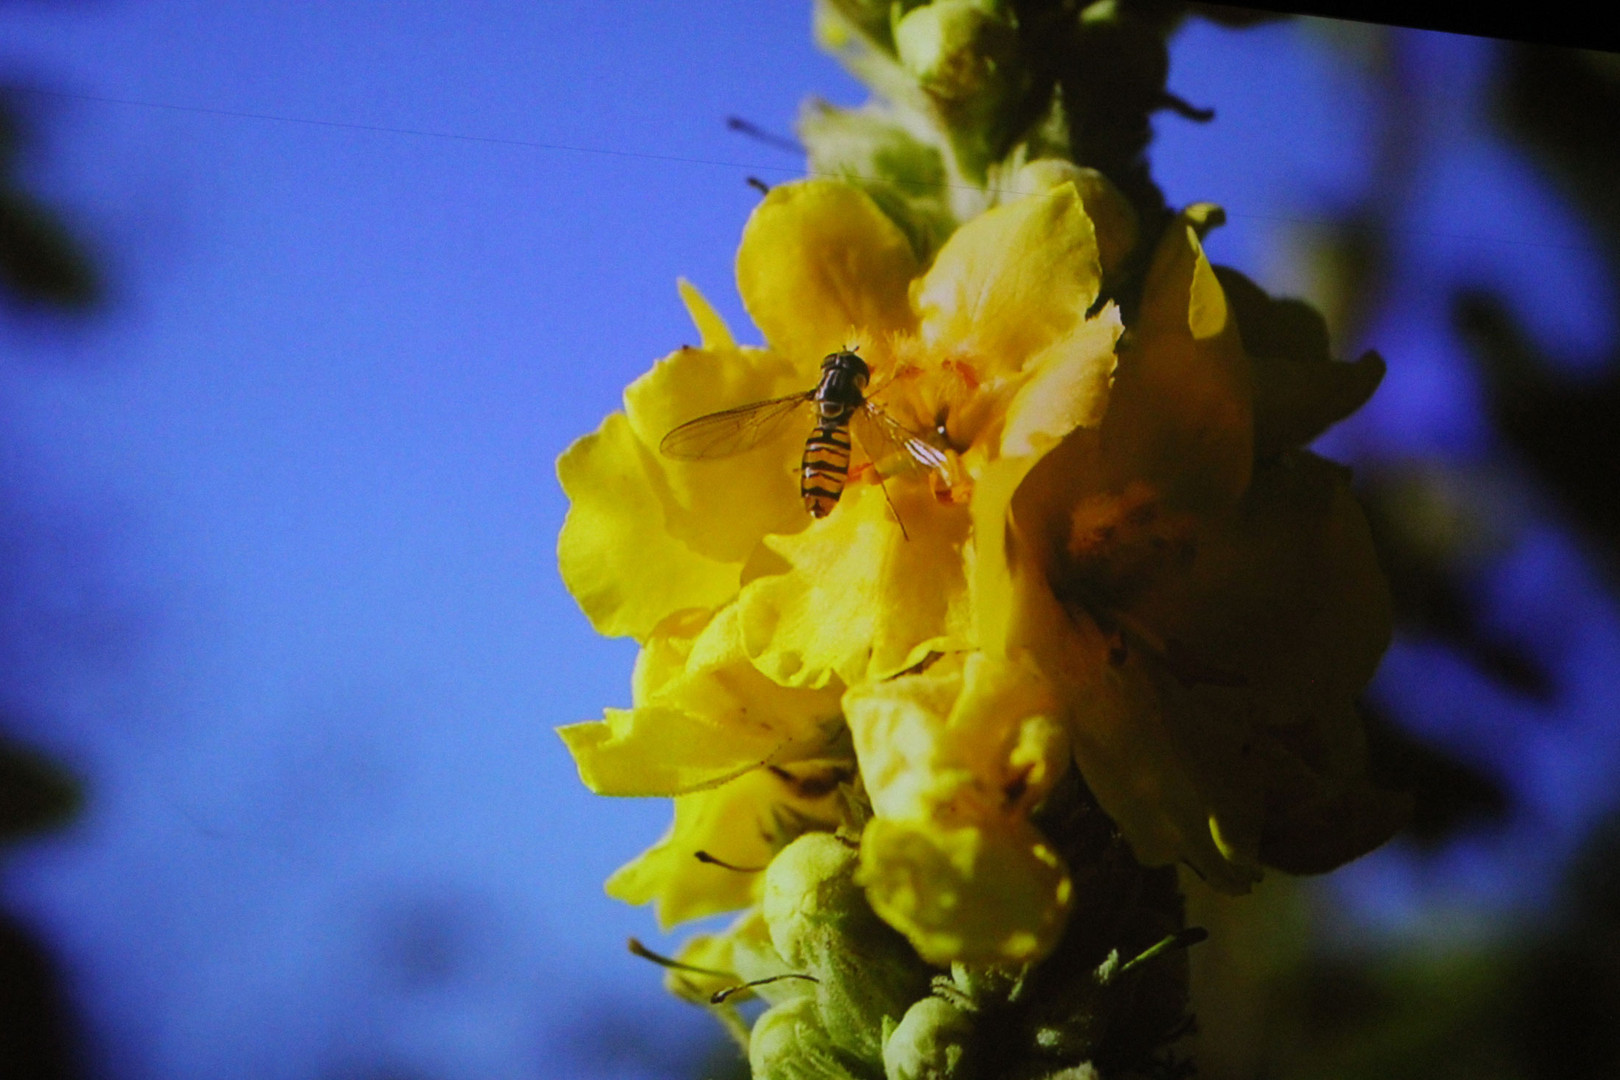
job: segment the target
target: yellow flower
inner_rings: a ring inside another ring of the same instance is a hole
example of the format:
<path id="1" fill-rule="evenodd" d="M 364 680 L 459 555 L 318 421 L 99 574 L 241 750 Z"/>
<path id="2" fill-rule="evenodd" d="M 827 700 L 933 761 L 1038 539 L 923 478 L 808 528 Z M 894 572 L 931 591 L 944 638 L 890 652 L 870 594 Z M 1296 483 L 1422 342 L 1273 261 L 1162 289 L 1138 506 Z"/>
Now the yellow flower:
<path id="1" fill-rule="evenodd" d="M 1030 817 L 1072 761 L 1146 862 L 1187 861 L 1222 888 L 1243 889 L 1262 863 L 1318 869 L 1381 841 L 1395 808 L 1365 785 L 1352 702 L 1388 639 L 1388 608 L 1363 524 L 1339 471 L 1292 448 L 1359 404 L 1334 365 L 1251 358 L 1196 234 L 1214 215 L 1196 207 L 1165 232 L 1129 328 L 1102 291 L 1096 229 L 1073 182 L 989 210 L 959 228 L 924 268 L 899 229 L 857 188 L 815 180 L 773 189 L 751 217 L 738 256 L 738 288 L 768 347 L 742 348 L 693 288 L 682 286 L 703 343 L 669 355 L 625 392 L 626 409 L 567 451 L 558 470 L 572 504 L 559 546 L 563 578 L 599 630 L 641 642 L 632 708 L 562 730 L 587 784 L 601 793 L 675 796 L 672 834 L 610 881 L 610 891 L 632 902 L 655 900 L 666 923 L 756 901 L 761 867 L 799 831 L 864 824 L 853 810 L 863 788 L 873 815 L 863 834 L 859 876 L 875 909 L 932 962 L 1038 959 L 1060 934 L 1073 890 L 1061 859 Z M 813 388 L 823 356 L 852 348 L 872 369 L 871 402 L 942 452 L 945 467 L 880 478 L 858 445 L 842 501 L 819 521 L 805 513 L 794 474 L 804 443 L 786 437 L 724 460 L 675 461 L 656 451 L 664 434 L 692 417 Z"/>
<path id="2" fill-rule="evenodd" d="M 795 452 L 788 446 L 726 461 L 691 464 L 663 459 L 655 449 L 664 434 L 681 421 L 722 404 L 773 397 L 804 389 L 804 374 L 778 353 L 736 346 L 724 324 L 692 286 L 682 282 L 682 292 L 702 337 L 702 347 L 678 349 L 626 389 L 624 412 L 611 415 L 598 431 L 574 443 L 558 462 L 559 479 L 572 504 L 559 539 L 559 565 L 565 582 L 599 633 L 645 641 L 664 618 L 683 609 L 714 609 L 736 595 L 743 564 L 766 532 L 791 532 L 805 525 L 803 510 L 795 492 L 780 483 L 780 474 L 791 471 Z"/>
<path id="3" fill-rule="evenodd" d="M 1070 750 L 1061 707 L 1047 679 L 1031 664 L 1002 661 L 977 652 L 943 657 L 925 671 L 854 688 L 845 695 L 845 706 L 874 814 L 862 837 L 861 878 L 875 911 L 906 934 L 924 958 L 943 965 L 956 960 L 1011 964 L 1036 959 L 1057 942 L 1070 901 L 1071 887 L 1063 861 L 1029 818 L 1068 767 Z"/>
<path id="4" fill-rule="evenodd" d="M 808 690 L 780 686 L 767 679 L 742 655 L 734 605 L 714 615 L 692 608 L 670 616 L 647 638 L 635 670 L 632 710 L 607 710 L 605 721 L 571 725 L 560 729 L 587 785 L 600 794 L 675 797 L 675 820 L 668 837 L 609 879 L 608 893 L 632 903 L 655 901 L 663 926 L 749 904 L 775 850 L 808 828 L 835 828 L 841 821 L 839 786 L 853 778 L 855 768 L 842 727 L 838 687 Z"/>
<path id="5" fill-rule="evenodd" d="M 739 288 L 750 313 L 776 350 L 799 359 L 809 385 L 815 365 L 828 352 L 856 345 L 874 373 L 874 395 L 895 419 L 944 443 L 951 468 L 932 485 L 913 477 L 851 485 L 838 512 L 789 537 L 766 540 L 773 571 L 747 583 L 738 596 L 747 650 L 760 670 L 785 685 L 820 686 L 837 677 L 846 685 L 893 675 L 933 652 L 966 649 L 974 644 L 973 522 L 998 511 L 977 507 L 976 480 L 995 460 L 1052 444 L 1079 425 L 1097 423 L 1105 407 L 1121 323 L 1112 304 L 1087 318 L 1099 294 L 1100 276 L 1094 230 L 1072 183 L 992 210 L 958 228 L 925 271 L 913 264 L 903 236 L 860 191 L 834 182 L 810 182 L 775 189 L 750 220 L 739 256 Z"/>
<path id="6" fill-rule="evenodd" d="M 684 289 L 704 345 L 672 354 L 626 391 L 626 409 L 565 454 L 558 468 L 573 503 L 559 548 L 564 579 L 600 630 L 633 635 L 643 643 L 632 709 L 562 730 L 588 785 L 603 793 L 677 796 L 677 820 L 670 837 L 610 881 L 610 891 L 634 901 L 657 899 L 665 922 L 747 902 L 757 881 L 692 857 L 699 850 L 752 871 L 792 832 L 759 824 L 783 819 L 825 825 L 833 807 L 804 805 L 772 771 L 803 760 L 836 760 L 843 689 L 895 675 L 934 653 L 972 648 L 975 635 L 971 536 L 975 510 L 974 478 L 1006 453 L 1027 454 L 1102 416 L 1121 324 L 1112 305 L 1087 318 L 1098 297 L 1099 271 L 1093 227 L 1072 184 L 987 213 L 956 232 L 925 273 L 901 233 L 858 189 L 811 181 L 775 189 L 750 220 L 737 261 L 740 292 L 771 348 L 741 349 L 693 289 Z M 942 443 L 951 462 L 947 477 L 897 476 L 882 486 L 859 464 L 835 513 L 813 522 L 799 504 L 792 466 L 802 447 L 791 440 L 721 461 L 675 462 L 654 450 L 665 432 L 695 415 L 812 387 L 823 355 L 856 346 L 874 373 L 874 395 L 896 420 Z M 1024 805 L 1011 817 L 998 809 L 995 846 L 1005 833 L 1028 851 L 1031 831 Z M 959 842 L 981 823 L 955 820 Z M 1049 941 L 1050 911 L 1038 940 Z"/>
<path id="7" fill-rule="evenodd" d="M 987 572 L 1008 575 L 996 594 L 1012 597 L 995 630 L 1006 649 L 1027 648 L 1070 704 L 1072 745 L 1081 773 L 1145 863 L 1185 861 L 1219 888 L 1241 892 L 1267 864 L 1302 873 L 1327 870 L 1384 842 L 1404 818 L 1406 800 L 1374 789 L 1366 780 L 1362 725 L 1352 705 L 1389 641 L 1390 604 L 1361 511 L 1348 491 L 1348 472 L 1296 448 L 1365 401 L 1382 369 L 1375 356 L 1353 366 L 1247 354 L 1225 293 L 1201 250 L 1197 233 L 1219 218 L 1197 206 L 1160 241 L 1103 424 L 1070 439 L 1023 474 L 998 478 L 1015 491 L 1009 557 L 984 564 Z M 1295 432 L 1294 440 L 1269 437 L 1257 448 L 1255 433 Z"/>

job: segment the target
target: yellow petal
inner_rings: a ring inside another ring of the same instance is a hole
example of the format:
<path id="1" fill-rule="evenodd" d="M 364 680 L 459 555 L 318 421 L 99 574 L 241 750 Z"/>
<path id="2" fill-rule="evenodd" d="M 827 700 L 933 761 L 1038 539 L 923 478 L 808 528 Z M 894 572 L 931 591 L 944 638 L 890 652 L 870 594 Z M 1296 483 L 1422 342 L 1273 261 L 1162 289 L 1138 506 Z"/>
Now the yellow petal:
<path id="1" fill-rule="evenodd" d="M 852 482 L 835 511 L 800 534 L 771 541 L 787 570 L 749 582 L 739 597 L 745 646 L 758 668 L 780 683 L 808 687 L 825 686 L 835 675 L 847 684 L 891 674 L 916 661 L 927 648 L 963 647 L 970 620 L 962 552 L 970 523 L 966 508 L 941 504 L 920 484 L 890 483 L 893 511 L 879 486 Z M 893 516 L 897 509 L 911 537 L 907 540 Z"/>
<path id="2" fill-rule="evenodd" d="M 762 675 L 743 654 L 734 607 L 728 607 L 708 622 L 693 614 L 660 628 L 638 657 L 635 682 L 635 709 L 605 711 L 605 721 L 565 726 L 558 731 L 574 756 L 584 784 L 599 794 L 627 796 L 678 795 L 721 784 L 762 765 L 792 761 L 822 753 L 842 732 L 840 686 L 814 690 L 783 687 Z"/>
<path id="3" fill-rule="evenodd" d="M 1025 592 L 1013 582 L 1016 575 L 1045 582 L 1059 544 L 1056 538 L 1066 533 L 1068 515 L 1075 502 L 1101 482 L 1101 442 L 1098 428 L 1080 427 L 1073 430 L 1054 447 L 1044 450 L 1045 438 L 1027 440 L 1032 452 L 1002 457 L 986 467 L 975 481 L 972 506 L 974 538 L 971 565 L 978 646 L 996 655 L 1007 656 L 1026 645 L 1031 635 L 1040 633 L 1044 620 L 1028 616 Z"/>
<path id="4" fill-rule="evenodd" d="M 938 819 L 949 823 L 1024 815 L 1040 801 L 1066 767 L 1069 754 L 1057 698 L 1038 670 L 1022 656 L 1010 661 L 977 652 L 947 655 L 922 672 L 852 687 L 844 696 L 844 709 L 873 811 L 884 818 Z"/>
<path id="5" fill-rule="evenodd" d="M 922 673 L 856 685 L 845 694 L 845 708 L 862 774 L 863 783 L 875 812 L 889 818 L 926 818 L 955 792 L 973 786 L 975 770 L 949 753 L 946 734 L 948 718 L 962 690 L 961 661 L 953 656 L 945 658 Z M 994 768 L 995 762 L 983 762 L 987 768 Z"/>
<path id="6" fill-rule="evenodd" d="M 835 828 L 841 821 L 842 806 L 835 782 L 826 782 L 839 768 L 833 764 L 817 770 L 803 765 L 790 768 L 753 770 L 721 786 L 675 798 L 675 823 L 659 843 L 610 877 L 605 887 L 609 895 L 633 905 L 655 901 L 661 928 L 756 902 L 763 871 L 777 850 L 809 828 Z"/>
<path id="7" fill-rule="evenodd" d="M 1299 871 L 1329 869 L 1382 843 L 1401 822 L 1405 801 L 1372 788 L 1367 778 L 1362 723 L 1352 704 L 1370 677 L 1391 635 L 1391 608 L 1366 523 L 1349 489 L 1345 471 L 1307 453 L 1295 451 L 1260 468 L 1237 513 L 1204 531 L 1195 560 L 1162 578 L 1131 605 L 1130 614 L 1160 640 L 1161 706 L 1194 768 L 1193 775 L 1211 816 L 1213 833 L 1228 855 Z"/>
<path id="8" fill-rule="evenodd" d="M 1139 317 L 1131 343 L 1121 351 L 1108 413 L 1102 425 L 1108 488 L 1119 491 L 1134 481 L 1145 482 L 1184 509 L 1216 512 L 1233 504 L 1247 486 L 1253 459 L 1253 396 L 1251 367 L 1220 285 L 1203 252 L 1190 211 L 1166 229 L 1146 279 Z"/>
<path id="9" fill-rule="evenodd" d="M 735 348 L 735 341 L 728 326 L 694 284 L 681 277 L 677 283 L 680 294 L 690 316 L 699 332 L 702 347 L 707 350 L 727 350 Z"/>
<path id="10" fill-rule="evenodd" d="M 732 991 L 729 1000 L 739 1003 L 753 998 L 752 991 L 736 989 L 743 982 L 782 974 L 788 967 L 773 948 L 765 921 L 757 909 L 742 914 L 720 933 L 694 935 L 683 943 L 675 959 L 690 970 L 671 968 L 665 973 L 665 987 L 673 994 L 696 1005 L 709 1007 L 714 993 L 724 990 Z M 746 1036 L 747 1028 L 743 1025 L 738 1033 Z"/>
<path id="11" fill-rule="evenodd" d="M 672 460 L 656 450 L 666 434 L 680 424 L 713 412 L 809 389 L 797 372 L 781 356 L 755 349 L 728 350 L 682 349 L 663 359 L 626 389 L 624 397 L 631 427 L 657 466 L 649 476 L 660 499 L 662 530 L 705 557 L 741 565 L 762 536 L 772 532 L 793 532 L 804 527 L 806 520 L 794 473 L 812 422 L 806 415 L 802 426 L 788 425 L 775 440 L 748 452 L 714 460 Z M 657 526 L 657 521 L 640 522 L 643 537 Z"/>
<path id="12" fill-rule="evenodd" d="M 973 542 L 970 562 L 976 643 L 995 656 L 1009 656 L 1020 644 L 1019 637 L 1029 623 L 1022 615 L 1021 595 L 1015 585 L 1016 568 L 1038 558 L 1028 543 L 1029 532 L 1012 519 L 1013 498 L 1041 458 L 1033 453 L 997 459 L 985 468 L 975 482 L 972 507 L 973 521 Z"/>
<path id="13" fill-rule="evenodd" d="M 930 346 L 962 348 L 976 357 L 986 377 L 1021 369 L 1029 359 L 1073 329 L 1096 300 L 1101 280 L 1094 229 L 1072 182 L 992 209 L 961 226 L 949 239 L 918 286 L 914 302 L 922 322 L 921 335 Z"/>
<path id="14" fill-rule="evenodd" d="M 745 306 L 771 345 L 792 360 L 806 380 L 813 381 L 821 359 L 832 351 L 875 342 L 913 326 L 906 292 L 918 267 L 909 242 L 897 226 L 859 189 L 834 181 L 812 180 L 775 186 L 755 210 L 746 226 L 737 260 L 738 286 Z"/>
<path id="15" fill-rule="evenodd" d="M 677 636 L 654 638 L 639 656 L 634 680 L 637 702 L 676 707 L 711 720 L 737 760 L 750 759 L 756 764 L 787 762 L 821 754 L 833 740 L 842 736 L 841 683 L 813 689 L 785 686 L 766 677 L 753 665 L 745 650 L 739 607 L 729 604 L 690 639 Z M 754 755 L 755 749 L 766 749 L 765 755 Z"/>
<path id="16" fill-rule="evenodd" d="M 1268 756 L 1267 785 L 1269 811 L 1259 843 L 1259 858 L 1267 865 L 1295 874 L 1325 873 L 1380 846 L 1407 822 L 1414 808 L 1411 795 L 1378 790 L 1366 779 L 1364 758 L 1352 768 L 1314 768 L 1306 755 L 1274 743 Z M 1359 731 L 1362 723 L 1352 706 L 1345 705 L 1340 718 L 1326 723 Z"/>
<path id="17" fill-rule="evenodd" d="M 1252 281 L 1228 267 L 1216 267 L 1216 273 L 1230 302 L 1255 370 L 1255 425 L 1256 459 L 1266 459 L 1284 451 L 1307 445 L 1333 424 L 1350 415 L 1366 403 L 1383 378 L 1386 365 L 1376 353 L 1368 352 L 1354 362 L 1337 362 L 1331 356 L 1326 322 L 1321 314 L 1301 300 L 1271 298 Z"/>
<path id="18" fill-rule="evenodd" d="M 558 476 L 571 505 L 558 545 L 562 578 L 600 634 L 644 639 L 662 619 L 684 608 L 716 608 L 736 593 L 742 565 L 766 533 L 800 530 L 806 522 L 793 473 L 802 445 L 790 433 L 751 452 L 715 461 L 676 461 L 658 453 L 659 442 L 675 426 L 704 414 L 805 389 L 802 378 L 779 356 L 757 349 L 711 350 L 684 348 L 659 361 L 625 391 L 626 413 L 611 415 L 595 433 L 578 441 L 558 460 Z M 736 490 L 750 492 L 748 499 L 735 498 Z"/>
<path id="19" fill-rule="evenodd" d="M 1095 318 L 1081 322 L 1073 331 L 1043 349 L 1030 364 L 1029 377 L 1008 405 L 1000 452 L 1006 457 L 1044 454 L 1077 427 L 1097 428 L 1107 411 L 1116 362 L 1114 350 L 1124 327 L 1117 308 L 1111 304 Z"/>
<path id="20" fill-rule="evenodd" d="M 1021 591 L 1019 639 L 1037 651 L 1043 669 L 1061 681 L 1074 711 L 1072 736 L 1077 762 L 1100 801 L 1146 863 L 1187 860 L 1220 889 L 1242 891 L 1268 860 L 1294 867 L 1333 865 L 1388 837 L 1402 806 L 1367 785 L 1359 720 L 1350 709 L 1389 638 L 1389 603 L 1366 528 L 1339 468 L 1296 452 L 1261 468 L 1235 512 L 1206 520 L 1197 528 L 1191 562 L 1168 563 L 1121 607 L 1092 612 L 1077 598 L 1064 611 L 1044 577 L 1013 566 L 1014 587 Z M 1123 638 L 1101 633 L 1094 616 L 1123 628 Z M 1346 815 L 1335 827 L 1330 809 Z"/>
<path id="21" fill-rule="evenodd" d="M 594 433 L 576 441 L 558 461 L 558 476 L 571 504 L 558 542 L 559 569 L 564 582 L 599 634 L 644 638 L 658 622 L 677 609 L 717 607 L 736 592 L 740 564 L 704 556 L 662 528 L 666 500 L 660 498 L 663 466 L 635 436 L 625 415 L 615 413 Z"/>
<path id="22" fill-rule="evenodd" d="M 1005 457 L 988 468 L 975 484 L 975 600 L 980 640 L 987 651 L 1005 656 L 1027 651 L 1066 699 L 1074 758 L 1105 810 L 1121 826 L 1139 859 L 1152 865 L 1187 859 L 1220 888 L 1240 892 L 1257 876 L 1251 863 L 1234 862 L 1222 851 L 1210 827 L 1211 805 L 1200 788 L 1190 749 L 1167 724 L 1149 669 L 1134 655 L 1123 666 L 1114 662 L 1113 645 L 1084 610 L 1066 611 L 1054 596 L 1049 580 L 1056 554 L 1051 537 L 1063 528 L 1077 495 L 1098 483 L 1100 444 L 1096 430 L 1079 428 L 1044 457 Z"/>
<path id="23" fill-rule="evenodd" d="M 869 823 L 862 837 L 860 880 L 876 913 L 907 936 L 924 960 L 941 965 L 952 963 L 1020 964 L 1035 960 L 1050 950 L 1062 933 L 1073 890 L 1062 859 L 1027 821 L 1013 819 L 997 828 L 980 823 L 947 830 L 908 821 L 893 822 L 878 818 Z"/>
<path id="24" fill-rule="evenodd" d="M 1082 611 L 1068 611 L 1058 602 L 1039 567 L 1020 562 L 1014 565 L 1012 580 L 1018 616 L 1014 641 L 1027 647 L 1068 705 L 1073 758 L 1102 807 L 1121 828 L 1138 859 L 1151 866 L 1187 860 L 1215 887 L 1232 892 L 1243 892 L 1260 874 L 1252 862 L 1233 861 L 1221 848 L 1210 828 L 1211 794 L 1202 786 L 1197 754 L 1202 749 L 1173 708 L 1166 708 L 1151 660 L 1136 649 L 1119 658 L 1111 642 Z"/>
<path id="25" fill-rule="evenodd" d="M 948 717 L 951 752 L 991 781 L 996 810 L 1009 816 L 1027 812 L 1039 804 L 1066 769 L 1070 751 L 1061 719 L 1063 711 L 1050 683 L 1028 657 L 1022 654 L 1006 659 L 983 653 L 972 653 L 965 660 L 962 691 Z"/>
<path id="26" fill-rule="evenodd" d="M 932 961 L 1024 962 L 1048 950 L 1061 930 L 1070 888 L 1063 864 L 1027 818 L 1068 766 L 1069 749 L 1052 689 L 1032 664 L 975 653 L 943 657 L 923 672 L 853 687 L 844 699 L 864 783 L 876 815 L 862 836 L 861 877 L 874 908 Z"/>
<path id="27" fill-rule="evenodd" d="M 583 783 L 597 794 L 623 796 L 653 796 L 689 793 L 715 786 L 758 766 L 774 750 L 774 744 L 735 736 L 723 726 L 704 716 L 669 707 L 647 706 L 628 710 L 605 709 L 605 720 L 561 726 L 557 730 L 574 758 Z"/>
<path id="28" fill-rule="evenodd" d="M 1198 670 L 1237 675 L 1267 722 L 1288 724 L 1351 700 L 1365 687 L 1391 637 L 1391 604 L 1366 521 L 1349 487 L 1347 471 L 1306 452 L 1295 452 L 1261 468 L 1237 512 L 1202 531 L 1195 558 L 1165 574 L 1134 602 L 1130 611 Z"/>
<path id="29" fill-rule="evenodd" d="M 1357 411 L 1368 401 L 1385 376 L 1385 362 L 1376 352 L 1367 352 L 1354 361 L 1297 362 L 1294 358 L 1278 355 L 1258 355 L 1254 357 L 1256 392 L 1256 455 L 1262 458 L 1309 444 L 1327 428 Z"/>

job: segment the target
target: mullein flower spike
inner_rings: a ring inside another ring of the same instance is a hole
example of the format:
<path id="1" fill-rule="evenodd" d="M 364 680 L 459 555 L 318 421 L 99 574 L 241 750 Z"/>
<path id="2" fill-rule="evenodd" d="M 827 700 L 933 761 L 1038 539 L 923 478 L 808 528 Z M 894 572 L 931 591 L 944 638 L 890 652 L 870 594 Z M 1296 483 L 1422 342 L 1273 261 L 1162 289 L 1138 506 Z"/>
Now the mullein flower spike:
<path id="1" fill-rule="evenodd" d="M 562 731 L 588 784 L 601 793 L 674 796 L 676 831 L 609 886 L 630 901 L 656 900 L 667 923 L 749 903 L 754 876 L 694 859 L 700 849 L 735 867 L 761 866 L 798 831 L 848 824 L 840 783 L 859 777 L 873 809 L 861 871 L 875 905 L 931 960 L 1031 960 L 1051 947 L 1069 902 L 1068 876 L 1030 816 L 1072 761 L 1145 862 L 1187 862 L 1218 887 L 1241 892 L 1265 863 L 1316 866 L 1387 832 L 1400 808 L 1366 785 L 1354 700 L 1389 637 L 1388 604 L 1363 522 L 1339 469 L 1290 446 L 1256 461 L 1255 431 L 1287 427 L 1255 410 L 1268 404 L 1197 235 L 1211 215 L 1198 207 L 1165 232 L 1145 280 L 1140 319 L 1127 340 L 1117 307 L 1099 300 L 1101 266 L 1093 223 L 1073 182 L 988 211 L 956 231 L 927 270 L 917 266 L 902 234 L 860 190 L 815 180 L 775 188 L 751 218 L 739 257 L 739 286 L 770 347 L 740 347 L 691 288 L 686 291 L 706 344 L 673 353 L 627 391 L 626 409 L 566 453 L 559 468 L 572 505 L 560 545 L 564 577 L 600 629 L 640 640 L 633 707 Z M 939 440 L 948 466 L 879 483 L 857 460 L 839 507 L 819 522 L 805 514 L 792 473 L 803 446 L 790 437 L 723 461 L 669 461 L 655 450 L 664 433 L 696 414 L 813 385 L 823 355 L 857 344 L 888 411 Z M 1291 374 L 1333 384 L 1335 364 Z"/>
<path id="2" fill-rule="evenodd" d="M 1247 280 L 1209 264 L 1201 240 L 1221 214 L 1206 204 L 1151 222 L 1097 171 L 1033 152 L 1034 134 L 992 171 L 1012 185 L 966 197 L 908 189 L 894 173 L 775 186 L 750 216 L 737 257 L 737 288 L 765 344 L 743 346 L 693 286 L 680 284 L 700 340 L 667 356 L 625 390 L 625 407 L 564 453 L 557 468 L 571 505 L 558 546 L 562 577 L 598 631 L 640 643 L 630 707 L 560 729 L 586 784 L 601 794 L 672 797 L 670 833 L 607 882 L 612 896 L 655 905 L 662 926 L 741 909 L 730 931 L 692 939 L 668 978 L 681 996 L 710 1001 L 744 1034 L 736 1002 L 753 993 L 771 1005 L 752 1027 L 750 1057 L 757 1077 L 1071 1077 L 1136 1067 L 1183 1028 L 1187 944 L 1172 866 L 1184 863 L 1217 890 L 1243 892 L 1269 867 L 1324 871 L 1381 844 L 1402 821 L 1404 801 L 1371 785 L 1355 702 L 1390 638 L 1390 602 L 1345 471 L 1302 447 L 1367 400 L 1383 371 L 1377 356 L 1337 364 Z M 1017 20 L 1002 4 L 938 0 L 869 12 L 852 2 L 829 6 L 940 115 L 1017 74 Z M 959 175 L 960 155 L 899 106 L 893 113 L 821 113 L 852 159 L 888 138 L 903 162 Z M 870 376 L 834 402 L 813 393 L 829 356 Z M 844 486 L 808 514 L 797 471 L 809 459 Z M 725 409 L 695 430 L 725 451 L 660 453 L 670 431 Z M 853 415 L 869 402 L 883 419 L 885 436 Z M 906 441 L 921 450 L 899 468 L 893 449 Z"/>

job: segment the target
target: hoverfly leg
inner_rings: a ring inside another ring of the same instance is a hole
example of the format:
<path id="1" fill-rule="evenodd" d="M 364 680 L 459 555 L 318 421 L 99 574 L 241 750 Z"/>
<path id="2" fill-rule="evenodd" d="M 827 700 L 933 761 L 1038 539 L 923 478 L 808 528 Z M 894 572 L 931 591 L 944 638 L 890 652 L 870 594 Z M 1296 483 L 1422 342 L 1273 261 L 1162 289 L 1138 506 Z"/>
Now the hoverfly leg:
<path id="1" fill-rule="evenodd" d="M 877 478 L 885 499 L 899 526 L 904 540 L 909 541 L 909 535 L 898 509 L 890 497 L 881 473 L 874 469 L 874 474 Z"/>

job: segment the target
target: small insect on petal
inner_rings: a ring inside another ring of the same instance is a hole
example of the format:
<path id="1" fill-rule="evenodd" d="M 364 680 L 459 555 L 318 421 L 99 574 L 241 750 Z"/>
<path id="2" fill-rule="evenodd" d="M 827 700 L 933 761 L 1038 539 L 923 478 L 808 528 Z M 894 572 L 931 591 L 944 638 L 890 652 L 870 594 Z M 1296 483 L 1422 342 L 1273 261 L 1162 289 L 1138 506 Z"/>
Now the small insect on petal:
<path id="1" fill-rule="evenodd" d="M 674 428 L 659 443 L 662 454 L 680 460 L 716 459 L 742 453 L 764 445 L 786 429 L 791 421 L 811 411 L 815 425 L 806 438 L 800 473 L 801 494 L 807 511 L 815 518 L 823 518 L 837 506 L 851 473 L 852 427 L 879 480 L 914 468 L 936 471 L 946 466 L 948 456 L 927 437 L 900 424 L 864 395 L 871 374 L 868 365 L 853 350 L 843 350 L 824 357 L 820 382 L 811 390 L 708 414 Z M 856 466 L 857 477 L 868 466 Z"/>

